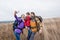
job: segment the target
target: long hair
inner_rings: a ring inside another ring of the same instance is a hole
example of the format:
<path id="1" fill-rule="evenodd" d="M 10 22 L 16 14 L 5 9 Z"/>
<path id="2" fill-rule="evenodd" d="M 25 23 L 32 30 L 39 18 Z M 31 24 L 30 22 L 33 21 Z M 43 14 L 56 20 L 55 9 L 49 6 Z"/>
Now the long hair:
<path id="1" fill-rule="evenodd" d="M 37 17 L 42 24 L 42 22 L 43 20 L 41 16 L 36 16 L 36 19 Z"/>

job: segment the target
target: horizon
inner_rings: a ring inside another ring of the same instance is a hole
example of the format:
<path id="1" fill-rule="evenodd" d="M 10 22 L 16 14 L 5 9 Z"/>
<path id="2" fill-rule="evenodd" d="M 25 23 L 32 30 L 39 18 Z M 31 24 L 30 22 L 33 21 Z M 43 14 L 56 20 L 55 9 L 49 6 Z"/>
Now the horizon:
<path id="1" fill-rule="evenodd" d="M 6 20 L 4 21 L 0 21 L 1 22 L 14 22 L 16 20 Z M 43 20 L 46 19 L 55 19 L 53 18 L 57 19 L 60 18 L 60 17 L 53 17 L 51 18 L 43 18 Z"/>

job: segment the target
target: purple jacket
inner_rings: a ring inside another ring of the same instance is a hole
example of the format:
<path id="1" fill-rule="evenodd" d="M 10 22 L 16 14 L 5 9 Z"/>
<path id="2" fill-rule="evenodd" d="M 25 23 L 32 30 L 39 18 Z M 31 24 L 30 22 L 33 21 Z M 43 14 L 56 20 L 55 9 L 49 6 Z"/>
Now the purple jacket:
<path id="1" fill-rule="evenodd" d="M 18 28 L 17 29 L 15 29 L 15 32 L 20 33 L 22 32 L 22 30 L 19 30 L 21 29 L 24 28 L 24 23 L 23 20 L 21 18 L 17 17 L 17 15 L 15 15 L 15 17 L 18 23 L 18 26 L 17 26 Z M 19 28 L 21 28 L 19 29 Z"/>

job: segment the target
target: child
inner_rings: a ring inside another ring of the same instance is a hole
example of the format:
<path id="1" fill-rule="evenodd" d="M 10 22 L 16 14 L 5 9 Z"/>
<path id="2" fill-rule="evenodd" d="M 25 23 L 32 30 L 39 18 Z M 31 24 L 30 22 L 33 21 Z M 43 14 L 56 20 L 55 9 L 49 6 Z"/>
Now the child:
<path id="1" fill-rule="evenodd" d="M 30 28 L 30 13 L 28 11 L 26 14 L 25 25 L 26 28 Z"/>
<path id="2" fill-rule="evenodd" d="M 28 30 L 28 35 L 27 40 L 29 40 L 31 32 L 30 27 L 30 13 L 28 11 L 26 14 L 25 25 L 25 26 Z"/>

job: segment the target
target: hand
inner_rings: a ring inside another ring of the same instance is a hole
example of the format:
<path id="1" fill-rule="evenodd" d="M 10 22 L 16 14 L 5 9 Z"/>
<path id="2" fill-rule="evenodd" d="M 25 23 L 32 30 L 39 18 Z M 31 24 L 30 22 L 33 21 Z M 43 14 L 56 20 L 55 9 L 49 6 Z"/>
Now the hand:
<path id="1" fill-rule="evenodd" d="M 19 13 L 19 11 L 14 11 L 15 14 Z"/>
<path id="2" fill-rule="evenodd" d="M 28 30 L 30 29 L 29 27 Z"/>
<path id="3" fill-rule="evenodd" d="M 14 17 L 17 13 L 17 11 L 14 11 Z"/>
<path id="4" fill-rule="evenodd" d="M 28 29 L 27 26 L 24 28 Z"/>
<path id="5" fill-rule="evenodd" d="M 14 13 L 19 13 L 16 11 L 14 11 Z"/>
<path id="6" fill-rule="evenodd" d="M 28 29 L 29 31 L 29 29 L 26 25 L 26 29 Z"/>
<path id="7" fill-rule="evenodd" d="M 42 30 L 39 30 L 40 35 L 42 32 Z"/>

